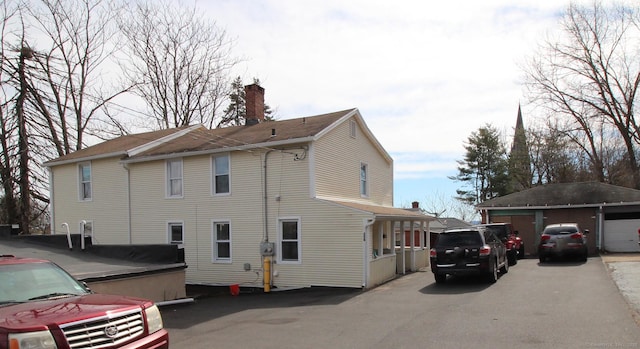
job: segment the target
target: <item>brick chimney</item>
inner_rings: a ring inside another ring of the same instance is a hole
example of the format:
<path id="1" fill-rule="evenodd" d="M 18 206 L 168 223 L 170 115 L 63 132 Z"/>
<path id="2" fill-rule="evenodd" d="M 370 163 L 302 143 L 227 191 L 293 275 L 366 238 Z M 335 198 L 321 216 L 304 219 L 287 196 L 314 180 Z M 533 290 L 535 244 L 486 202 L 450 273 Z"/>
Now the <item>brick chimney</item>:
<path id="1" fill-rule="evenodd" d="M 264 96 L 265 90 L 260 86 L 256 84 L 245 85 L 245 96 L 246 116 L 245 125 L 249 126 L 257 124 L 264 121 Z"/>

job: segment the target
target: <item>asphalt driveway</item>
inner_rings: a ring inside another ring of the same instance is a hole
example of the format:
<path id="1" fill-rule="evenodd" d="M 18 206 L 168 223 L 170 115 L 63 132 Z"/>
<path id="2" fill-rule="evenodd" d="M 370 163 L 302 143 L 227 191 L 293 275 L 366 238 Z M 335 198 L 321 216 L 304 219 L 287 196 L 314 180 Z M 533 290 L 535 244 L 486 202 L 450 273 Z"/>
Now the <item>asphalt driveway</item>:
<path id="1" fill-rule="evenodd" d="M 634 319 L 635 314 L 613 280 L 620 266 L 594 256 L 585 263 L 571 262 L 556 262 L 539 265 L 535 259 L 523 259 L 495 284 L 490 285 L 474 279 L 453 279 L 442 285 L 436 285 L 429 271 L 410 274 L 368 291 L 336 289 L 315 289 L 287 292 L 241 294 L 235 298 L 227 294 L 198 298 L 195 303 L 161 307 L 173 346 L 183 348 L 414 348 L 421 347 L 454 348 L 551 348 L 640 347 L 640 328 Z"/>

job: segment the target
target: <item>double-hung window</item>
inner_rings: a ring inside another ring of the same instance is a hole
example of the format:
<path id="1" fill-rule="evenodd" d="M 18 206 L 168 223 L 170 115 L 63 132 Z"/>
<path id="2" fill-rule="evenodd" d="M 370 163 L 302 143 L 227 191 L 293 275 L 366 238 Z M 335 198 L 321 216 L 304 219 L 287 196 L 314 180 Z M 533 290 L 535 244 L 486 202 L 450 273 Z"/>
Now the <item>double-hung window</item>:
<path id="1" fill-rule="evenodd" d="M 183 223 L 181 222 L 169 222 L 168 225 L 168 233 L 169 243 L 171 244 L 175 244 L 180 245 L 184 243 L 184 230 Z"/>
<path id="2" fill-rule="evenodd" d="M 212 237 L 213 244 L 213 262 L 231 262 L 231 236 L 230 223 L 227 221 L 213 221 L 213 239 Z"/>
<path id="3" fill-rule="evenodd" d="M 280 240 L 280 261 L 284 263 L 290 262 L 295 263 L 299 263 L 301 260 L 301 246 L 300 223 L 300 218 L 283 218 L 279 220 Z"/>
<path id="4" fill-rule="evenodd" d="M 92 198 L 92 179 L 91 168 L 90 163 L 83 163 L 78 166 L 79 172 L 79 199 L 82 201 L 90 201 Z"/>
<path id="5" fill-rule="evenodd" d="M 213 181 L 212 185 L 213 189 L 213 195 L 228 194 L 230 193 L 230 158 L 228 154 L 224 155 L 220 155 L 212 157 L 212 165 Z"/>
<path id="6" fill-rule="evenodd" d="M 167 197 L 183 197 L 183 164 L 181 158 L 176 160 L 169 160 L 166 162 L 167 178 Z"/>
<path id="7" fill-rule="evenodd" d="M 366 197 L 369 195 L 368 186 L 368 165 L 364 163 L 360 163 L 360 192 L 361 196 Z"/>

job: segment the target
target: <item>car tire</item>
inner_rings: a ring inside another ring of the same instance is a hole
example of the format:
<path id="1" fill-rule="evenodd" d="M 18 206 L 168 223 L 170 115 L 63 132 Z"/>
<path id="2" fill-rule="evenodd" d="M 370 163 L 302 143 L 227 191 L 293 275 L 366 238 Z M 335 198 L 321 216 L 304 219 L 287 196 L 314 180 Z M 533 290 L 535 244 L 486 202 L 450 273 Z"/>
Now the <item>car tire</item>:
<path id="1" fill-rule="evenodd" d="M 509 269 L 509 265 L 508 261 L 505 261 L 505 262 L 501 268 L 500 267 L 500 272 L 501 274 L 505 274 L 508 273 Z"/>
<path id="2" fill-rule="evenodd" d="M 508 263 L 511 265 L 516 265 L 517 263 L 517 254 L 516 250 L 511 250 L 511 251 L 507 256 Z"/>
<path id="3" fill-rule="evenodd" d="M 523 259 L 525 256 L 525 249 L 523 244 L 522 244 L 519 249 L 518 254 L 518 259 Z"/>
<path id="4" fill-rule="evenodd" d="M 541 264 L 546 262 L 546 257 L 542 255 L 539 255 L 539 263 Z"/>
<path id="5" fill-rule="evenodd" d="M 435 281 L 437 284 L 441 284 L 445 282 L 446 280 L 446 274 L 439 274 L 435 273 L 434 275 Z"/>
<path id="6" fill-rule="evenodd" d="M 487 281 L 492 284 L 497 282 L 498 278 L 498 263 L 496 259 L 492 264 L 491 267 L 491 269 L 487 275 Z"/>

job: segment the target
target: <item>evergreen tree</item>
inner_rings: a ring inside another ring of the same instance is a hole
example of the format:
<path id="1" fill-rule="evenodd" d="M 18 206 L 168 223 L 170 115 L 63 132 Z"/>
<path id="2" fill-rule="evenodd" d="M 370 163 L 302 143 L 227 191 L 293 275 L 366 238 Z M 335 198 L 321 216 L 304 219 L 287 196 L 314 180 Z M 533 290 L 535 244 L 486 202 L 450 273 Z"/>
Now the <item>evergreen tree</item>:
<path id="1" fill-rule="evenodd" d="M 448 177 L 451 179 L 462 182 L 471 187 L 469 190 L 458 189 L 456 199 L 469 204 L 474 205 L 496 197 L 508 194 L 509 189 L 508 163 L 505 146 L 500 138 L 499 132 L 489 124 L 470 135 L 465 146 L 466 152 L 464 160 L 457 161 L 459 174 L 454 177 Z"/>
<path id="2" fill-rule="evenodd" d="M 229 94 L 229 106 L 224 110 L 224 114 L 221 120 L 216 127 L 233 126 L 237 126 L 242 125 L 246 115 L 246 97 L 244 89 L 244 85 L 240 76 L 239 76 L 231 82 L 231 90 Z M 269 105 L 265 103 L 264 108 L 265 121 L 273 121 L 274 119 L 271 114 L 273 113 Z M 260 80 L 254 77 L 253 83 L 260 85 Z"/>

